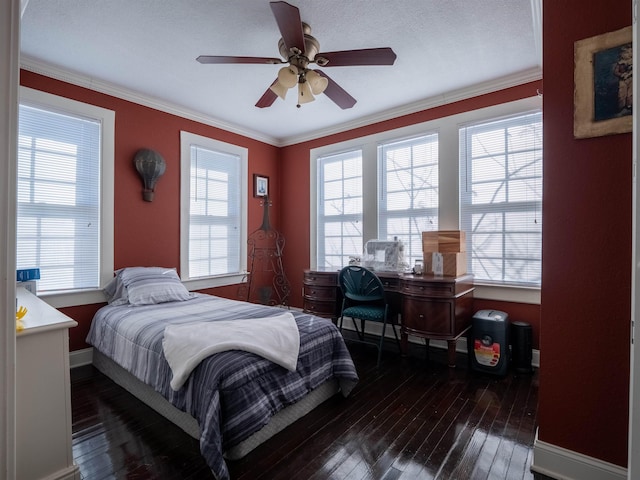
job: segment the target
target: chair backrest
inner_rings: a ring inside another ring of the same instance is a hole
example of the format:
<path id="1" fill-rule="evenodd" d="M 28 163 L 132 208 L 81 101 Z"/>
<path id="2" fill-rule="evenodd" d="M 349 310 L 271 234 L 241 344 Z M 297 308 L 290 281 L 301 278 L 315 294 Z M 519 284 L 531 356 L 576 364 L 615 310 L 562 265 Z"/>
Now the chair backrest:
<path id="1" fill-rule="evenodd" d="M 344 297 L 357 302 L 378 301 L 384 301 L 385 297 L 383 284 L 379 278 L 371 271 L 361 266 L 347 266 L 342 269 L 339 274 L 339 285 L 342 291 Z"/>

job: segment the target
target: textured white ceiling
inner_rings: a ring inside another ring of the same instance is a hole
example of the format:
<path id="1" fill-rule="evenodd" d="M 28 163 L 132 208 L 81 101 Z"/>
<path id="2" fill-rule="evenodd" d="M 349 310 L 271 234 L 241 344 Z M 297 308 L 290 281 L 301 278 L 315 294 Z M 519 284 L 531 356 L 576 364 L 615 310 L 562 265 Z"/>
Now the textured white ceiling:
<path id="1" fill-rule="evenodd" d="M 28 0 L 22 19 L 21 32 L 22 63 L 24 67 L 192 117 L 278 145 L 288 144 L 351 126 L 364 124 L 446 101 L 471 91 L 481 92 L 496 85 L 541 78 L 540 32 L 540 0 L 289 0 L 300 9 L 302 20 L 309 23 L 322 51 L 391 47 L 398 56 L 394 66 L 333 67 L 324 70 L 358 101 L 352 109 L 342 110 L 324 95 L 298 109 L 295 96 L 290 93 L 285 101 L 277 99 L 271 108 L 259 109 L 253 106 L 275 78 L 280 65 L 202 65 L 194 60 L 199 55 L 223 55 L 279 57 L 277 44 L 281 36 L 267 0 Z"/>

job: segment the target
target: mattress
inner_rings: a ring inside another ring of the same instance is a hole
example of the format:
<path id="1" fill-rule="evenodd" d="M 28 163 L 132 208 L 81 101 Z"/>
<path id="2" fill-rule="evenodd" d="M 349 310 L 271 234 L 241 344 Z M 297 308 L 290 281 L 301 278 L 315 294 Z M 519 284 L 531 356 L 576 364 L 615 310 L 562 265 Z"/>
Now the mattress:
<path id="1" fill-rule="evenodd" d="M 201 433 L 197 420 L 190 415 L 178 409 L 171 404 L 161 395 L 148 385 L 139 380 L 113 361 L 99 352 L 94 350 L 93 357 L 93 364 L 97 369 L 144 403 L 180 428 L 193 438 L 199 439 Z M 233 460 L 238 460 L 288 426 L 305 415 L 340 391 L 338 383 L 335 379 L 329 379 L 297 402 L 281 410 L 273 416 L 265 426 L 237 445 L 223 452 L 226 459 Z"/>
<path id="2" fill-rule="evenodd" d="M 166 326 L 202 322 L 228 321 L 235 319 L 267 319 L 282 312 L 281 308 L 253 304 L 207 295 L 198 294 L 188 300 L 141 306 L 123 305 L 107 305 L 96 312 L 87 340 L 94 348 L 96 366 L 110 376 L 119 378 L 105 366 L 107 359 L 118 366 L 119 373 L 125 373 L 147 387 L 142 399 L 151 403 L 169 404 L 174 408 L 162 413 L 200 441 L 201 452 L 217 479 L 227 479 L 229 474 L 223 457 L 238 458 L 339 390 L 346 397 L 358 380 L 354 365 L 338 329 L 328 320 L 292 310 L 301 340 L 296 371 L 290 371 L 254 353 L 236 350 L 220 352 L 204 359 L 193 371 L 184 385 L 178 391 L 171 388 L 171 370 L 163 352 L 163 333 Z"/>

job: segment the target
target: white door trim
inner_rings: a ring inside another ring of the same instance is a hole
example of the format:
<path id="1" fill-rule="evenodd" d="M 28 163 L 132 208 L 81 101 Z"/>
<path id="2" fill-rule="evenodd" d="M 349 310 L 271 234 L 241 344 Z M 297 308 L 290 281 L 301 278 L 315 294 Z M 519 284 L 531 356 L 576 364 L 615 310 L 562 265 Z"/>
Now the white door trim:
<path id="1" fill-rule="evenodd" d="M 640 225 L 640 196 L 638 190 L 638 166 L 637 162 L 639 145 L 639 131 L 637 123 L 637 115 L 633 115 L 633 141 L 632 156 L 633 165 L 632 238 L 632 283 L 631 316 L 630 374 L 629 401 L 628 467 L 627 472 L 629 479 L 640 478 L 640 406 L 635 406 L 640 400 L 640 349 L 638 345 L 640 341 L 640 233 L 638 229 Z M 637 61 L 639 57 L 637 50 L 640 44 L 637 18 L 638 0 L 632 0 L 633 46 L 633 62 Z M 635 112 L 640 105 L 637 99 L 638 91 L 638 77 L 634 74 L 633 81 L 633 107 Z"/>
<path id="2" fill-rule="evenodd" d="M 15 450 L 15 348 L 16 344 L 15 327 L 15 267 L 16 173 L 18 103 L 20 24 L 21 0 L 12 0 L 0 3 L 0 75 L 8 81 L 0 83 L 0 146 L 0 222 L 7 227 L 0 230 L 0 296 L 0 393 L 0 462 L 0 478 L 15 478 L 16 461 Z"/>

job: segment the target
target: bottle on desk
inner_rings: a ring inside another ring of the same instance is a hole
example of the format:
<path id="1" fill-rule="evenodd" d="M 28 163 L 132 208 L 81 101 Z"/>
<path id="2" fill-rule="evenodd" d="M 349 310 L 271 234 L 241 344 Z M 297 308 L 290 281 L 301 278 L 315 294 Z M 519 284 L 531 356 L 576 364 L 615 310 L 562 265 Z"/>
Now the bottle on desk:
<path id="1" fill-rule="evenodd" d="M 416 275 L 422 275 L 423 273 L 423 261 L 421 260 L 415 260 L 414 268 L 413 269 L 413 273 Z"/>

